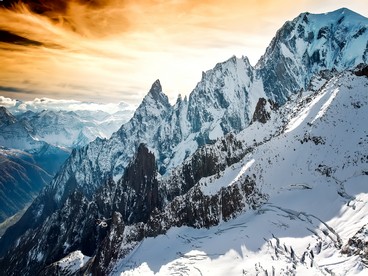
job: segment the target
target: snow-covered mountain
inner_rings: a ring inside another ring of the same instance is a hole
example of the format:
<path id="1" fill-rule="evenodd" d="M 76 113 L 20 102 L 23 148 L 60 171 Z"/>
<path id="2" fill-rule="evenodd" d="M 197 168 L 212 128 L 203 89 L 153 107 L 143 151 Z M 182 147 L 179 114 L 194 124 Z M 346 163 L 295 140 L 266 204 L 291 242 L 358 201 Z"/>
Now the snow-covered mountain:
<path id="1" fill-rule="evenodd" d="M 263 81 L 264 91 L 269 98 L 280 104 L 284 103 L 290 95 L 297 91 L 306 89 L 312 76 L 320 71 L 325 69 L 329 70 L 334 69 L 339 71 L 349 68 L 353 68 L 359 64 L 368 62 L 368 46 L 367 42 L 368 30 L 367 18 L 360 15 L 345 8 L 333 12 L 322 14 L 317 14 L 303 13 L 293 20 L 285 23 L 283 27 L 279 30 L 264 54 L 256 65 L 258 72 Z"/>
<path id="2" fill-rule="evenodd" d="M 7 126 L 8 126 L 15 123 L 16 122 L 16 118 L 4 107 L 0 107 L 0 128 Z"/>
<path id="3" fill-rule="evenodd" d="M 5 107 L 0 107 L 0 147 L 9 151 L 14 150 L 15 155 L 23 150 L 26 154 L 31 154 L 34 161 L 50 174 L 53 175 L 58 171 L 60 166 L 69 155 L 69 150 L 55 146 L 39 139 L 34 127 L 29 120 L 24 119 L 24 117 L 16 119 Z M 31 112 L 23 115 L 25 116 L 37 116 Z M 52 123 L 47 129 L 53 127 Z"/>
<path id="4" fill-rule="evenodd" d="M 32 155 L 34 160 L 45 170 L 49 173 L 53 175 L 57 172 L 60 166 L 69 155 L 69 150 L 51 144 L 39 139 L 35 128 L 27 118 L 38 115 L 32 112 L 28 112 L 18 119 L 11 114 L 5 107 L 0 107 L 0 146 L 9 150 L 15 150 L 14 153 L 22 151 Z M 43 124 L 45 124 L 47 129 L 55 128 L 55 120 L 49 120 Z"/>
<path id="5" fill-rule="evenodd" d="M 208 267 L 208 260 L 213 258 L 214 270 L 236 255 L 239 262 L 233 261 L 234 269 L 252 274 L 263 271 L 283 273 L 336 271 L 334 267 L 323 262 L 329 254 L 335 258 L 345 253 L 337 262 L 344 261 L 347 269 L 359 269 L 365 256 L 351 257 L 349 252 L 359 252 L 358 232 L 367 223 L 362 216 L 366 211 L 365 205 L 360 205 L 361 200 L 365 200 L 365 188 L 367 148 L 364 124 L 367 118 L 367 80 L 361 67 L 356 76 L 350 71 L 359 63 L 367 61 L 368 37 L 362 27 L 367 26 L 368 20 L 344 8 L 332 13 L 320 15 L 303 14 L 283 26 L 256 67 L 252 68 L 246 58 L 232 58 L 204 74 L 201 80 L 187 99 L 179 97 L 175 105 L 171 106 L 158 81 L 155 82 L 130 121 L 122 126 L 110 139 L 98 139 L 84 147 L 75 150 L 51 183 L 44 189 L 17 224 L 8 230 L 0 241 L 1 263 L 10 274 L 40 274 L 49 275 L 77 261 L 83 265 L 81 271 L 99 274 L 127 272 L 137 273 L 148 272 L 174 273 L 184 268 L 194 273 L 198 265 Z M 165 233 L 172 242 L 178 232 L 184 242 L 175 242 L 166 254 L 145 259 L 150 250 L 140 250 L 153 244 L 164 250 L 156 241 L 166 244 L 160 235 Z M 334 36 L 318 37 L 319 29 L 314 26 L 326 27 L 345 32 L 345 45 L 324 52 L 326 45 L 334 45 Z M 313 32 L 308 41 L 295 39 L 300 44 L 307 45 L 300 60 L 300 46 L 285 52 L 286 43 L 298 33 L 301 25 Z M 309 58 L 308 48 L 322 51 L 330 62 Z M 354 43 L 356 32 L 363 33 L 360 43 L 354 45 L 354 55 L 343 47 Z M 349 201 L 348 214 L 340 219 L 338 212 Z M 188 230 L 188 240 L 182 235 L 187 229 L 182 226 L 214 229 Z M 342 16 L 352 18 L 349 28 L 343 28 Z M 244 232 L 228 242 L 229 233 L 236 230 Z M 293 68 L 304 68 L 308 74 L 293 74 Z M 253 262 L 249 267 L 240 262 L 251 255 Z M 347 232 L 340 231 L 339 224 L 352 224 Z M 308 200 L 330 209 L 321 211 L 315 204 L 306 205 Z M 293 245 L 288 242 L 295 238 L 304 238 Z M 211 253 L 202 254 L 201 245 Z M 344 242 L 348 243 L 351 237 L 351 243 L 341 251 Z M 287 63 L 289 70 L 278 69 Z M 182 247 L 184 251 L 176 251 L 174 246 Z M 202 232 L 211 236 L 199 238 Z M 192 244 L 199 248 L 192 252 Z M 253 263 L 259 257 L 263 262 Z M 209 242 L 210 238 L 221 243 Z M 250 224 L 248 233 L 245 223 Z M 257 227 L 265 230 L 256 232 Z"/>
<path id="6" fill-rule="evenodd" d="M 0 168 L 2 172 L 0 192 L 2 197 L 2 203 L 0 207 L 0 222 L 4 220 L 7 216 L 12 215 L 29 203 L 35 196 L 52 178 L 69 155 L 72 148 L 84 146 L 98 137 L 108 137 L 119 128 L 129 115 L 129 110 L 111 114 L 100 111 L 64 111 L 44 110 L 40 112 L 27 111 L 23 113 L 19 113 L 14 116 L 4 107 L 0 106 L 0 146 L 9 154 L 15 158 L 11 160 L 3 155 L 3 160 L 0 164 Z M 27 157 L 26 161 L 18 156 Z M 42 179 L 37 175 L 42 175 Z M 42 174 L 46 173 L 47 177 Z"/>
<path id="7" fill-rule="evenodd" d="M 44 111 L 37 113 L 29 111 L 18 116 L 21 121 L 31 126 L 34 137 L 38 140 L 44 141 L 55 146 L 71 148 L 73 147 L 82 146 L 94 139 L 97 135 L 93 133 L 87 128 L 93 124 L 86 124 L 80 119 L 78 115 L 73 112 L 55 111 L 44 110 Z"/>
<path id="8" fill-rule="evenodd" d="M 129 111 L 121 111 L 111 115 L 107 113 L 100 111 L 93 112 L 89 111 L 67 111 L 61 110 L 57 111 L 51 110 L 44 110 L 37 113 L 30 111 L 24 113 L 17 116 L 22 122 L 26 123 L 31 127 L 35 137 L 52 145 L 61 147 L 72 148 L 81 147 L 86 145 L 97 137 L 104 138 L 109 138 L 129 117 Z"/>
<path id="9" fill-rule="evenodd" d="M 134 111 L 134 107 L 124 102 L 107 104 L 101 104 L 90 102 L 83 102 L 72 100 L 58 100 L 46 98 L 36 99 L 32 101 L 21 101 L 3 97 L 0 96 L 0 106 L 4 105 L 7 109 L 18 120 L 29 126 L 33 133 L 34 138 L 44 141 L 54 146 L 66 147 L 70 149 L 84 146 L 98 137 L 103 138 L 108 138 L 133 116 Z"/>
<path id="10" fill-rule="evenodd" d="M 45 143 L 40 142 L 32 137 L 32 127 L 26 122 L 21 122 L 16 119 L 5 107 L 0 107 L 0 130 L 1 128 L 0 137 L 0 145 L 5 147 L 24 150 L 29 150 L 38 149 L 42 147 Z"/>

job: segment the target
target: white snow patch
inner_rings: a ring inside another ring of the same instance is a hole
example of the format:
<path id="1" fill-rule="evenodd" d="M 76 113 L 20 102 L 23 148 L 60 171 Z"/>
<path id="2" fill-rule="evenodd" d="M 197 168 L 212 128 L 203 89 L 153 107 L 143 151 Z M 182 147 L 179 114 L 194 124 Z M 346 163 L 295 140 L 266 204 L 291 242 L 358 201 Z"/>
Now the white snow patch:
<path id="1" fill-rule="evenodd" d="M 339 91 L 339 90 L 337 87 L 332 93 L 329 98 L 322 107 L 320 111 L 318 112 L 317 116 L 313 119 L 311 123 L 313 124 L 316 120 L 322 117 L 325 113 L 327 109 L 330 105 L 336 96 Z"/>
<path id="2" fill-rule="evenodd" d="M 224 135 L 223 132 L 223 131 L 220 124 L 216 124 L 213 130 L 209 132 L 209 139 L 214 140 L 215 140 L 220 137 Z"/>
<path id="3" fill-rule="evenodd" d="M 39 262 L 41 262 L 44 256 L 40 251 L 37 255 L 36 260 Z"/>
<path id="4" fill-rule="evenodd" d="M 243 161 L 228 168 L 223 172 L 220 178 L 216 176 L 207 177 L 200 179 L 199 184 L 201 185 L 201 189 L 204 195 L 214 195 L 223 187 L 230 186 L 237 182 L 252 165 L 255 161 L 253 158 L 244 165 Z"/>
<path id="5" fill-rule="evenodd" d="M 61 269 L 70 273 L 74 273 L 76 272 L 86 264 L 90 258 L 90 257 L 83 255 L 81 251 L 78 250 L 71 253 L 57 262 L 56 263 Z"/>
<path id="6" fill-rule="evenodd" d="M 295 59 L 295 55 L 289 50 L 285 44 L 281 43 L 281 48 L 282 54 L 286 57 L 291 59 Z"/>
<path id="7" fill-rule="evenodd" d="M 234 182 L 238 181 L 241 176 L 254 164 L 255 160 L 256 159 L 251 159 L 251 160 L 247 162 L 245 166 L 243 167 L 242 168 L 238 175 L 235 178 L 229 185 L 229 186 L 233 184 Z"/>

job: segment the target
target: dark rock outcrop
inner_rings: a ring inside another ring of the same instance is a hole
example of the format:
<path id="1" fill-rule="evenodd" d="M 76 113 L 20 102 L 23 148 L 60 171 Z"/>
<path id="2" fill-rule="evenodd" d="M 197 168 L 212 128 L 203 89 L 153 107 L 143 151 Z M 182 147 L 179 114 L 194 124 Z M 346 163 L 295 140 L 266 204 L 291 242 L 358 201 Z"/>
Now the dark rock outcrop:
<path id="1" fill-rule="evenodd" d="M 138 149 L 134 162 L 127 168 L 123 177 L 118 183 L 118 189 L 121 187 L 120 195 L 128 194 L 128 197 L 124 198 L 122 196 L 122 201 L 125 201 L 126 211 L 119 208 L 123 213 L 123 219 L 128 223 L 141 222 L 145 222 L 148 218 L 153 209 L 159 207 L 158 188 L 158 183 L 156 178 L 157 172 L 156 167 L 155 156 L 151 153 L 148 150 L 142 143 Z"/>
<path id="2" fill-rule="evenodd" d="M 176 197 L 185 193 L 191 189 L 201 178 L 217 174 L 224 170 L 227 167 L 241 160 L 245 155 L 253 150 L 251 147 L 246 148 L 243 143 L 236 139 L 234 134 L 230 133 L 212 145 L 207 145 L 200 148 L 188 159 L 180 166 L 173 171 L 171 177 L 163 180 L 165 183 L 160 190 L 160 194 L 164 196 L 169 202 Z"/>
<path id="3" fill-rule="evenodd" d="M 356 255 L 360 256 L 362 259 L 363 263 L 368 264 L 368 225 L 364 225 L 353 237 L 349 238 L 347 244 L 345 244 L 341 250 L 341 253 L 349 256 Z"/>
<path id="4" fill-rule="evenodd" d="M 360 64 L 355 68 L 354 72 L 356 76 L 364 76 L 368 77 L 368 65 L 366 64 Z"/>
<path id="5" fill-rule="evenodd" d="M 271 118 L 271 115 L 269 111 L 268 112 L 266 108 L 267 104 L 267 100 L 263 98 L 260 98 L 258 101 L 253 115 L 252 122 L 260 122 L 264 124 L 265 123 Z"/>

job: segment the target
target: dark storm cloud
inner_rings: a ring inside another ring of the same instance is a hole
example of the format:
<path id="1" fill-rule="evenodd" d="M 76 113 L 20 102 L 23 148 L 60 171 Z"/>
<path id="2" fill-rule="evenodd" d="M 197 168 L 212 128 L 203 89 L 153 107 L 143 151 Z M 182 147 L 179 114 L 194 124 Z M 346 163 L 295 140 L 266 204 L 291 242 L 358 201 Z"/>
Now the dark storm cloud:
<path id="1" fill-rule="evenodd" d="M 73 1 L 67 0 L 52 0 L 54 1 L 46 0 L 4 0 L 0 2 L 0 6 L 7 8 L 13 8 L 17 4 L 21 3 L 25 4 L 34 12 L 40 14 L 62 14 L 67 12 L 68 4 Z M 95 0 L 75 0 L 74 2 L 96 8 L 104 6 L 107 1 Z"/>
<path id="2" fill-rule="evenodd" d="M 20 93 L 32 93 L 33 91 L 28 89 L 24 89 L 15 87 L 7 86 L 0 86 L 0 91 L 3 92 Z"/>
<path id="3" fill-rule="evenodd" d="M 42 46 L 43 44 L 41 42 L 29 39 L 24 37 L 5 30 L 0 30 L 0 42 L 4 42 L 5 43 L 21 45 L 26 46 Z"/>

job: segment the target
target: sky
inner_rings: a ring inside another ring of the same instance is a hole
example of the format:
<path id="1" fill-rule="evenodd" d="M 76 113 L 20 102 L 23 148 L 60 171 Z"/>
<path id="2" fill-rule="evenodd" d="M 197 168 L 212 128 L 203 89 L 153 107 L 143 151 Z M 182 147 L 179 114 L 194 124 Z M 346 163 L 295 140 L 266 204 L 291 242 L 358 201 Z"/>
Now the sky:
<path id="1" fill-rule="evenodd" d="M 189 95 L 201 78 L 202 72 L 211 69 L 219 62 L 225 61 L 234 55 L 238 57 L 247 56 L 252 65 L 256 64 L 277 31 L 287 20 L 291 20 L 303 12 L 322 13 L 345 7 L 368 17 L 368 0 L 337 1 L 333 0 L 188 0 L 42 0 L 24 0 L 17 4 L 16 0 L 2 0 L 0 12 L 0 96 L 4 99 L 34 100 L 42 98 L 72 100 L 87 102 L 110 103 L 123 101 L 133 105 L 138 105 L 156 79 L 160 79 L 165 94 L 174 102 L 179 94 Z"/>

